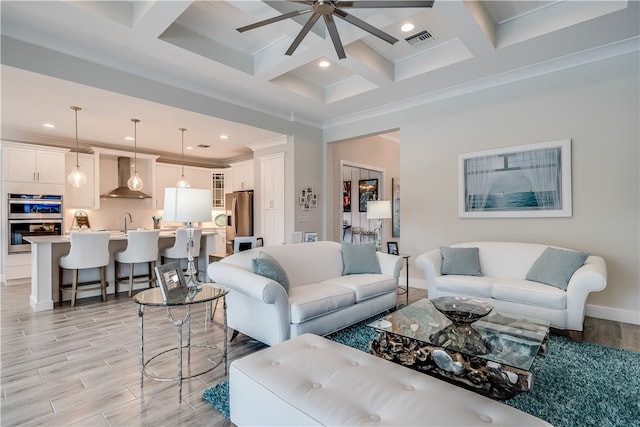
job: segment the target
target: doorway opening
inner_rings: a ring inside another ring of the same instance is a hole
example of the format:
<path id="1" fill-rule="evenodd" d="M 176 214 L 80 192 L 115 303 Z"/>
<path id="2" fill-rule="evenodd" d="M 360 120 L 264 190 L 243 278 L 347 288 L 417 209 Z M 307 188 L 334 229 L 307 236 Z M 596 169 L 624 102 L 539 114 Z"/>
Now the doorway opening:
<path id="1" fill-rule="evenodd" d="M 355 164 L 348 162 L 341 162 L 342 194 L 342 241 L 357 243 L 374 241 L 375 220 L 367 220 L 367 201 L 382 200 L 384 187 L 384 170 L 372 166 Z"/>

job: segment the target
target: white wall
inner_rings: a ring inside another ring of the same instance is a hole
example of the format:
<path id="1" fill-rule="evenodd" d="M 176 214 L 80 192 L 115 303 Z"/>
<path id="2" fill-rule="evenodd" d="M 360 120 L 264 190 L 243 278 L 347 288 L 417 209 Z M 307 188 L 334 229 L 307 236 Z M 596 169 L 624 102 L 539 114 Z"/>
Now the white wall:
<path id="1" fill-rule="evenodd" d="M 485 240 L 538 242 L 578 249 L 602 256 L 608 264 L 608 284 L 606 289 L 589 297 L 587 315 L 640 324 L 639 220 L 640 216 L 639 131 L 639 59 L 638 52 L 414 108 L 409 112 L 403 112 L 367 120 L 331 131 L 337 139 L 353 137 L 356 130 L 364 134 L 399 126 L 401 133 L 400 173 L 402 186 L 401 230 L 403 251 L 415 256 L 436 247 L 462 241 Z M 457 190 L 457 155 L 462 153 L 567 138 L 573 140 L 573 216 L 568 218 L 458 219 Z M 411 270 L 412 281 L 424 279 L 414 266 Z"/>

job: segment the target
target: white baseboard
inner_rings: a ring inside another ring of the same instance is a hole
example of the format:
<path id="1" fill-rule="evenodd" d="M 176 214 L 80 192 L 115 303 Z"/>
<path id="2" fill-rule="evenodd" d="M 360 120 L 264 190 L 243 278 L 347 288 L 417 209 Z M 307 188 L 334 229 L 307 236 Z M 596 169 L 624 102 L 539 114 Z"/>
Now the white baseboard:
<path id="1" fill-rule="evenodd" d="M 586 316 L 595 318 L 608 320 L 637 325 L 640 325 L 640 312 L 636 311 L 628 310 L 617 308 L 608 307 L 592 305 L 587 304 L 585 312 Z"/>
<path id="2" fill-rule="evenodd" d="M 52 300 L 48 301 L 43 301 L 37 302 L 31 295 L 30 300 L 30 304 L 33 310 L 37 312 L 40 311 L 53 310 L 54 306 L 54 304 Z"/>
<path id="3" fill-rule="evenodd" d="M 601 319 L 637 325 L 640 325 L 640 312 L 611 307 L 598 306 L 587 304 L 585 312 L 586 316 Z M 422 280 L 410 278 L 410 287 L 422 289 L 427 289 L 426 280 Z"/>

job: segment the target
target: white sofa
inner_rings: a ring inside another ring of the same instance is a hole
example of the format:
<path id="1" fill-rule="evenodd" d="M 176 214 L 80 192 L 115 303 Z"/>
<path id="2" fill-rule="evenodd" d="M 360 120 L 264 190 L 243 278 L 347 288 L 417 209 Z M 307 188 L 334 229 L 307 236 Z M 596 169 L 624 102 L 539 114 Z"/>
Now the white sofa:
<path id="1" fill-rule="evenodd" d="M 239 426 L 295 426 L 318 425 L 343 426 L 367 425 L 382 426 L 551 426 L 547 422 L 497 401 L 427 375 L 421 374 L 400 365 L 312 334 L 305 334 L 288 341 L 233 361 L 229 370 L 230 412 L 232 423 Z"/>
<path id="2" fill-rule="evenodd" d="M 532 265 L 549 245 L 507 242 L 470 242 L 451 245 L 450 247 L 479 248 L 479 259 L 482 276 L 456 275 L 441 275 L 442 256 L 439 248 L 416 257 L 416 266 L 424 272 L 427 282 L 429 299 L 451 295 L 468 296 L 486 300 L 493 305 L 496 311 L 550 321 L 552 328 L 567 331 L 573 340 L 578 342 L 582 341 L 582 335 L 586 300 L 589 293 L 602 290 L 606 287 L 607 273 L 605 261 L 599 256 L 589 256 L 583 265 L 570 278 L 566 291 L 557 287 L 525 279 Z"/>
<path id="3" fill-rule="evenodd" d="M 325 335 L 392 308 L 396 305 L 398 280 L 402 264 L 402 257 L 376 252 L 382 274 L 362 274 L 342 275 L 343 267 L 341 243 L 327 241 L 315 242 L 261 247 L 237 253 L 209 265 L 207 271 L 209 276 L 216 284 L 230 289 L 227 299 L 228 326 L 268 345 L 274 345 L 307 332 Z M 275 258 L 285 271 L 290 283 L 288 294 L 280 283 L 252 272 L 252 260 L 260 255 L 261 251 Z"/>

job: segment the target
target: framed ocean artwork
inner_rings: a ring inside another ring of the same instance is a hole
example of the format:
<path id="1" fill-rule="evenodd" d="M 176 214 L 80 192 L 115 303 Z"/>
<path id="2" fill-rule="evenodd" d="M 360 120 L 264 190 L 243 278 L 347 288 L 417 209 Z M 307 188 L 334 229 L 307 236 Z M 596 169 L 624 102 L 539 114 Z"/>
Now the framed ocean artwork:
<path id="1" fill-rule="evenodd" d="M 468 218 L 505 217 L 572 217 L 571 180 L 571 140 L 567 139 L 463 154 L 458 155 L 458 170 L 459 216 Z"/>

